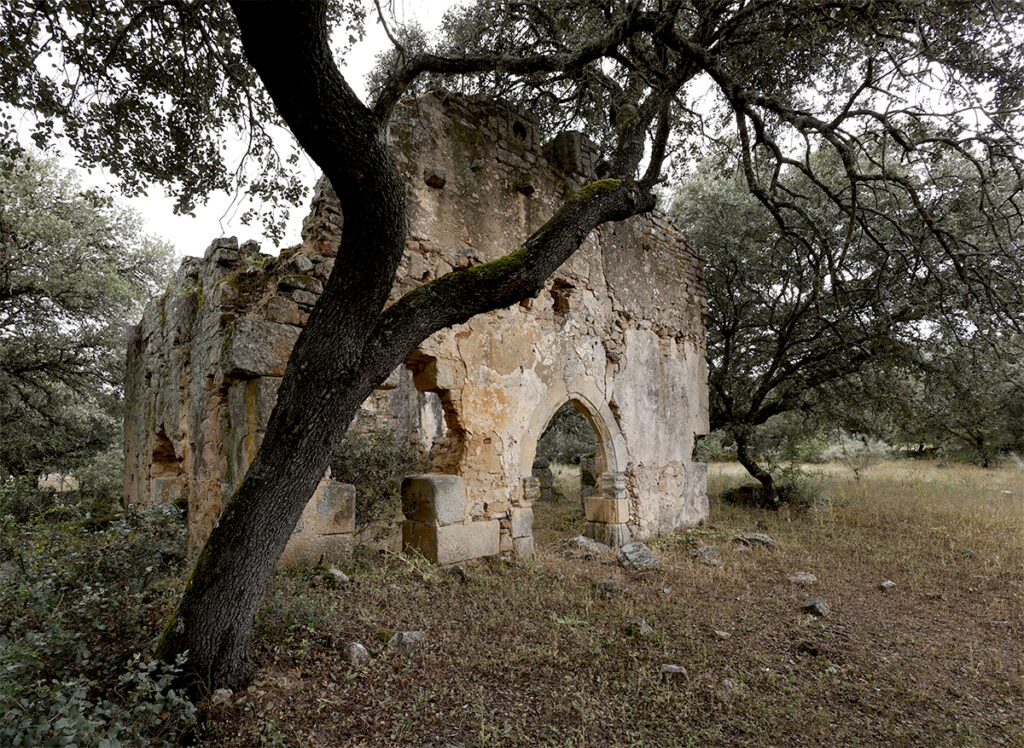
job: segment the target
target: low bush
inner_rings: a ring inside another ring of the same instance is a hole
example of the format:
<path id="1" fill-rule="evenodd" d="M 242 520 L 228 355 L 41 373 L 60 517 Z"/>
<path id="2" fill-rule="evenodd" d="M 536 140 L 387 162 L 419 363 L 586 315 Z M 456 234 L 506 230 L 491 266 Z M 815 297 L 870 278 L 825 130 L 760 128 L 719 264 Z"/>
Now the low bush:
<path id="1" fill-rule="evenodd" d="M 195 721 L 195 708 L 189 699 L 171 685 L 178 668 L 149 662 L 139 652 L 150 652 L 171 600 L 177 595 L 183 556 L 184 527 L 179 510 L 169 505 L 109 516 L 102 523 L 79 503 L 64 503 L 65 497 L 52 497 L 50 506 L 28 517 L 10 510 L 24 508 L 29 484 L 5 484 L 0 493 L 0 673 L 0 744 L 19 746 L 76 745 L 80 746 L 167 745 Z"/>

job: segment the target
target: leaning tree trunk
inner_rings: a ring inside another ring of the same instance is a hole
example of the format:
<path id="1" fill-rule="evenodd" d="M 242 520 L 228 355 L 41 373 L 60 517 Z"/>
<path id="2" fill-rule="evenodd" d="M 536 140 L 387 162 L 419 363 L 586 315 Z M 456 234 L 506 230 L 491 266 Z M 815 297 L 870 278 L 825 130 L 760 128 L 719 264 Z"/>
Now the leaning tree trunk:
<path id="1" fill-rule="evenodd" d="M 202 548 L 180 603 L 168 623 L 156 654 L 167 662 L 188 651 L 187 674 L 197 686 L 239 688 L 252 677 L 251 630 L 265 587 L 297 521 L 360 404 L 421 341 L 438 330 L 537 294 L 548 277 L 577 249 L 592 229 L 607 221 L 621 220 L 655 207 L 649 184 L 624 179 L 595 182 L 568 199 L 548 222 L 515 251 L 499 260 L 452 273 L 416 289 L 385 309 L 405 240 L 404 185 L 385 146 L 384 124 L 358 100 L 335 67 L 329 47 L 325 1 L 302 3 L 232 1 L 247 55 L 295 136 L 328 177 L 340 201 L 345 224 L 333 271 L 292 352 L 260 449 Z"/>
<path id="2" fill-rule="evenodd" d="M 737 449 L 737 458 L 750 475 L 760 483 L 763 489 L 761 500 L 762 505 L 769 508 L 778 508 L 779 499 L 778 490 L 771 474 L 757 463 L 750 450 L 748 435 L 742 430 L 734 433 Z"/>

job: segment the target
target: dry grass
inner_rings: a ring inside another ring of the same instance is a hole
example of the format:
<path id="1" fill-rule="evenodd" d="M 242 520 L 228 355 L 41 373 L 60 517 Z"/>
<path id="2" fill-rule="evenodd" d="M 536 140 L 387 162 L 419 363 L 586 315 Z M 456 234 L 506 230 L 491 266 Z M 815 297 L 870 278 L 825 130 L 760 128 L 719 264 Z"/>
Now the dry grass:
<path id="1" fill-rule="evenodd" d="M 494 561 L 469 566 L 467 576 L 387 553 L 347 568 L 355 582 L 349 589 L 331 590 L 312 572 L 278 575 L 258 625 L 259 684 L 237 704 L 219 709 L 203 736 L 209 745 L 496 745 L 622 746 L 731 745 L 1024 745 L 1024 476 L 1013 470 L 943 469 L 916 463 L 889 463 L 870 469 L 859 482 L 845 469 L 827 468 L 822 481 L 832 501 L 826 510 L 802 513 L 754 511 L 712 504 L 711 524 L 650 541 L 664 564 L 658 572 L 631 578 L 618 568 L 610 551 L 592 560 L 563 552 L 555 539 L 579 532 L 578 498 L 537 508 L 536 535 L 549 538 L 531 566 Z M 383 642 L 393 630 L 422 629 L 429 640 L 425 652 L 403 657 L 387 650 Z M 374 655 L 368 667 L 353 668 L 340 660 L 339 643 L 352 639 L 363 641 Z M 764 531 L 778 540 L 779 548 L 743 550 L 730 541 L 742 529 Z M 691 545 L 718 543 L 720 565 L 695 564 L 687 554 Z M 799 606 L 808 594 L 821 594 L 833 610 L 822 620 L 802 614 Z M 732 466 L 713 466 L 709 482 L 713 492 L 742 479 Z M 664 683 L 658 671 L 664 663 L 685 665 L 688 678 Z M 786 580 L 795 571 L 812 571 L 819 582 L 799 589 Z M 655 634 L 641 639 L 628 629 L 635 618 L 646 618 Z M 594 583 L 607 578 L 622 584 L 609 592 Z M 877 584 L 888 577 L 899 585 L 885 594 Z M 719 687 L 724 678 L 735 686 L 728 694 Z"/>

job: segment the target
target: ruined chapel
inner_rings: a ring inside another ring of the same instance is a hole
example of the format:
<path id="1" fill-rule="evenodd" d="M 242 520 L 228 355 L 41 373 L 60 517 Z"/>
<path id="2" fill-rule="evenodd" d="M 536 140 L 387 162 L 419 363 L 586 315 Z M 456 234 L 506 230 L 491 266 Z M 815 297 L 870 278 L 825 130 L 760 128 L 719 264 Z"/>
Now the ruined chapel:
<path id="1" fill-rule="evenodd" d="M 429 453 L 430 470 L 403 483 L 403 544 L 442 564 L 501 554 L 523 557 L 533 554 L 533 504 L 539 492 L 532 470 L 537 442 L 553 414 L 568 401 L 586 416 L 597 437 L 597 487 L 585 505 L 587 535 L 613 546 L 696 523 L 707 516 L 706 468 L 692 456 L 696 438 L 708 429 L 703 313 L 705 299 L 699 261 L 664 216 L 657 212 L 597 229 L 536 296 L 428 337 L 364 404 L 352 429 L 387 427 Z M 329 184 L 320 180 L 299 245 L 270 257 L 252 242 L 216 239 L 202 258 L 185 258 L 166 292 L 150 303 L 128 338 L 125 486 L 127 503 L 186 502 L 190 551 L 198 550 L 259 446 L 291 348 L 332 269 L 343 220 Z M 538 122 L 527 113 L 491 98 L 432 93 L 399 105 L 389 131 L 392 151 L 407 184 L 409 238 L 391 299 L 444 273 L 499 258 L 544 223 L 564 198 L 596 178 L 597 151 L 582 133 L 564 133 L 545 144 L 538 143 Z M 347 556 L 354 542 L 355 489 L 332 479 L 328 470 L 303 514 L 282 559 L 286 563 L 307 563 Z"/>

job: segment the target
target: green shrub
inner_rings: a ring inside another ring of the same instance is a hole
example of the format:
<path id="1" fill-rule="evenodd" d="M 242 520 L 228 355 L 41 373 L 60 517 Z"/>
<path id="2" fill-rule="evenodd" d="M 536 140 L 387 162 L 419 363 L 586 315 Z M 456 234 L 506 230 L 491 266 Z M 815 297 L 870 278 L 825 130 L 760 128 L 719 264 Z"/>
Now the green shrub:
<path id="1" fill-rule="evenodd" d="M 137 653 L 150 651 L 171 600 L 176 594 L 183 559 L 184 531 L 180 510 L 167 505 L 113 517 L 100 526 L 82 504 L 56 496 L 50 508 L 25 520 L 9 510 L 25 503 L 17 488 L 6 483 L 0 493 L 0 673 L 0 745 L 78 745 L 82 746 L 165 745 L 194 721 L 195 709 L 186 696 L 170 687 L 178 668 L 147 662 Z M 23 481 L 21 491 L 31 489 Z"/>
<path id="2" fill-rule="evenodd" d="M 362 432 L 349 432 L 345 437 L 331 464 L 332 479 L 352 484 L 356 487 L 355 514 L 357 532 L 361 532 L 374 523 L 383 522 L 386 526 L 401 516 L 401 481 L 407 475 L 422 472 L 427 466 L 426 452 L 421 446 L 400 438 L 390 429 L 374 429 Z"/>
<path id="3" fill-rule="evenodd" d="M 808 509 L 817 501 L 824 498 L 825 477 L 820 473 L 803 470 L 799 465 L 793 464 L 779 469 L 775 476 L 780 499 L 796 509 Z"/>

